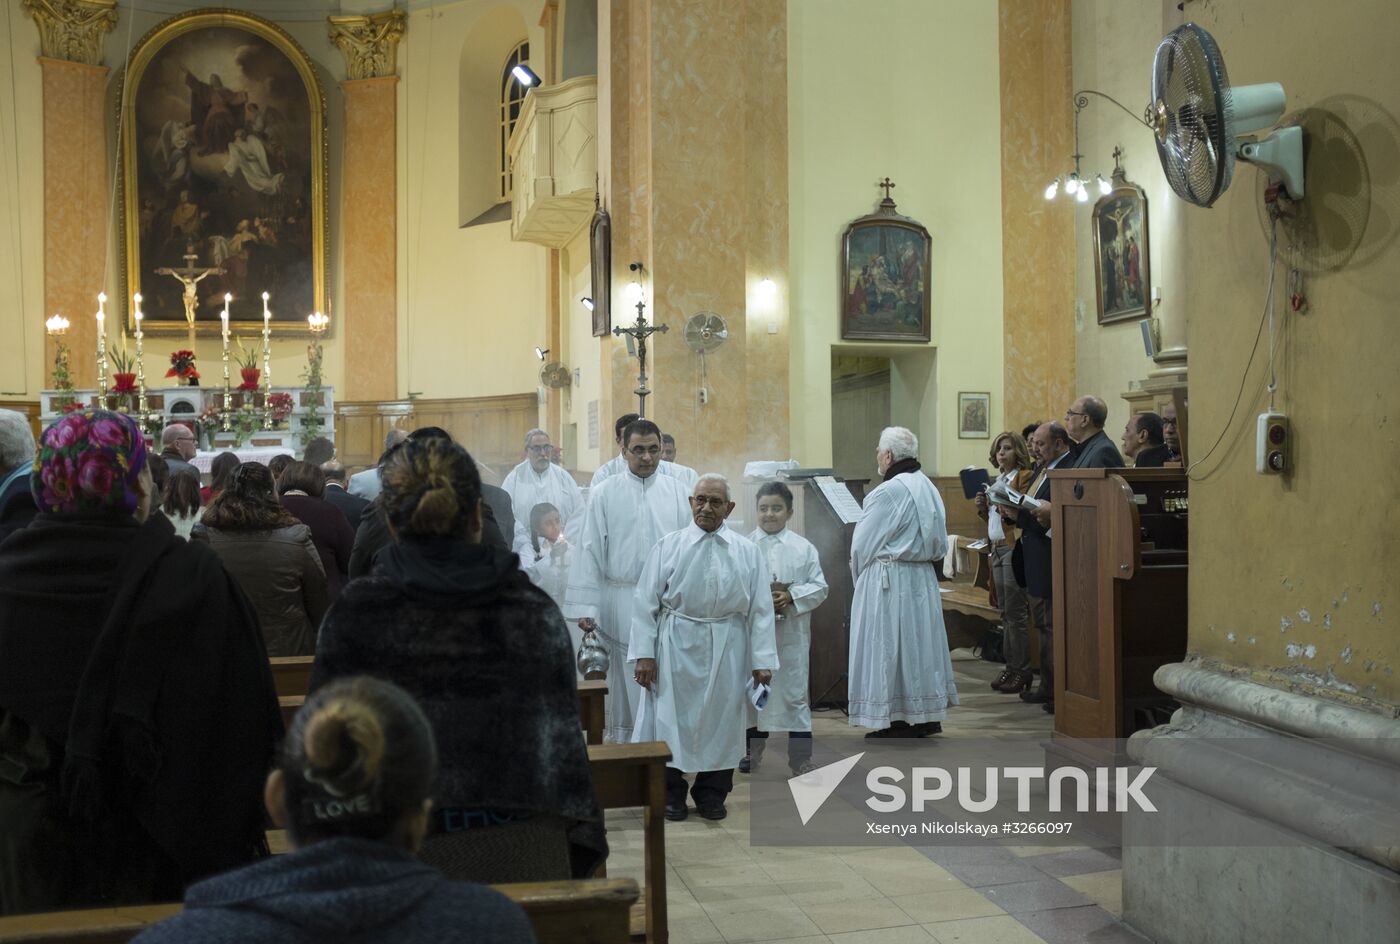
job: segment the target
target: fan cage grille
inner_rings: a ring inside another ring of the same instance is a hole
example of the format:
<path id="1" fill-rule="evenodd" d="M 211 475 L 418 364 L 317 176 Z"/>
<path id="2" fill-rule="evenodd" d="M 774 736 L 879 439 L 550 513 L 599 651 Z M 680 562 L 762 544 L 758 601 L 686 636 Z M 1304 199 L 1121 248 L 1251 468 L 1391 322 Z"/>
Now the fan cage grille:
<path id="1" fill-rule="evenodd" d="M 1232 96 L 1223 57 L 1211 34 L 1193 23 L 1187 23 L 1169 33 L 1158 45 L 1154 59 L 1152 81 L 1152 102 L 1165 105 L 1167 124 L 1165 139 L 1159 138 L 1157 144 L 1164 173 L 1173 190 L 1185 201 L 1207 208 L 1231 185 L 1235 161 L 1235 138 Z"/>

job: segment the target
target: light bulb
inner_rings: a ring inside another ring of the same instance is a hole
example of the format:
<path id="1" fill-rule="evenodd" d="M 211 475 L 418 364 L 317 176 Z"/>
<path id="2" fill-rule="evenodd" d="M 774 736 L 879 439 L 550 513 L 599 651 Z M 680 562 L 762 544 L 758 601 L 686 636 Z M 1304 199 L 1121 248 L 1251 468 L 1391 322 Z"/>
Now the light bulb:
<path id="1" fill-rule="evenodd" d="M 629 305 L 634 305 L 641 300 L 643 296 L 641 283 L 635 280 L 628 283 L 627 288 L 627 296 Z"/>
<path id="2" fill-rule="evenodd" d="M 1088 191 L 1086 187 L 1080 186 L 1077 191 L 1076 196 L 1076 200 L 1081 203 L 1084 203 L 1088 201 Z"/>
<path id="3" fill-rule="evenodd" d="M 1100 193 L 1105 196 L 1109 195 L 1111 193 L 1112 189 L 1111 185 L 1101 175 L 1096 175 L 1096 179 L 1099 187 Z"/>
<path id="4" fill-rule="evenodd" d="M 1061 178 L 1057 177 L 1045 188 L 1044 195 L 1046 200 L 1053 200 L 1057 194 Z"/>
<path id="5" fill-rule="evenodd" d="M 584 307 L 591 312 L 595 310 L 595 304 L 593 299 L 589 297 L 582 297 L 580 300 Z"/>
<path id="6" fill-rule="evenodd" d="M 1074 195 L 1080 188 L 1080 183 L 1077 175 L 1071 175 L 1065 183 L 1065 192 L 1069 195 Z"/>
<path id="7" fill-rule="evenodd" d="M 777 299 L 778 293 L 778 289 L 776 283 L 770 278 L 765 278 L 757 285 L 757 294 L 758 298 L 762 303 L 771 305 Z"/>

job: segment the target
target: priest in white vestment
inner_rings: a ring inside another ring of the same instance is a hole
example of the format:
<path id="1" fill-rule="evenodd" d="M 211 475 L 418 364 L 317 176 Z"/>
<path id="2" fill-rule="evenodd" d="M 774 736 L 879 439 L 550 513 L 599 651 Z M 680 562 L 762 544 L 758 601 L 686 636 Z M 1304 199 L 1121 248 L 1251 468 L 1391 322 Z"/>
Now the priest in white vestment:
<path id="1" fill-rule="evenodd" d="M 590 493 L 603 481 L 611 476 L 619 474 L 626 470 L 627 464 L 622 438 L 623 432 L 627 425 L 638 418 L 638 414 L 622 414 L 615 423 L 615 438 L 620 454 L 614 457 L 596 470 L 590 482 Z M 675 478 L 680 482 L 688 495 L 699 477 L 694 469 L 665 460 L 665 446 L 663 441 L 663 458 L 658 467 L 659 474 Z M 670 451 L 674 456 L 674 446 Z"/>
<path id="2" fill-rule="evenodd" d="M 626 428 L 628 470 L 605 481 L 591 493 L 569 571 L 564 610 L 565 619 L 577 620 L 581 631 L 595 630 L 609 653 L 608 692 L 605 698 L 605 738 L 613 744 L 629 740 L 642 690 L 632 682 L 626 665 L 636 584 L 650 550 L 666 534 L 683 528 L 691 519 L 687 493 L 675 479 L 659 474 L 660 432 L 653 422 L 638 419 Z"/>
<path id="3" fill-rule="evenodd" d="M 815 546 L 787 526 L 793 512 L 793 494 L 783 482 L 767 482 L 758 489 L 756 500 L 759 526 L 747 536 L 759 547 L 770 578 L 776 619 L 776 632 L 780 669 L 775 673 L 770 698 L 764 711 L 748 710 L 747 753 L 738 770 L 746 774 L 757 768 L 770 732 L 787 732 L 788 766 L 795 776 L 812 770 L 811 714 L 809 700 L 810 614 L 827 598 L 829 590 Z"/>
<path id="4" fill-rule="evenodd" d="M 695 785 L 689 791 L 702 817 L 716 821 L 726 815 L 724 802 L 731 789 L 734 769 L 743 756 L 747 678 L 766 685 L 778 667 L 769 569 L 756 545 L 722 524 L 734 508 L 727 481 L 719 475 L 701 476 L 689 501 L 694 519 L 686 528 L 667 535 L 650 552 L 637 584 L 629 661 L 636 661 L 635 681 L 649 692 L 634 740 L 665 740 L 673 756 L 667 768 L 666 819 L 685 820 L 687 784 L 682 771 L 695 773 Z"/>
<path id="5" fill-rule="evenodd" d="M 510 494 L 515 515 L 515 528 L 511 547 L 521 558 L 522 566 L 534 560 L 535 553 L 530 528 L 531 513 L 535 506 L 544 503 L 551 504 L 558 512 L 566 537 L 572 537 L 582 522 L 583 500 L 581 491 L 571 474 L 551 461 L 553 447 L 547 432 L 539 428 L 528 431 L 525 438 L 525 459 L 511 470 L 501 487 Z"/>
<path id="6" fill-rule="evenodd" d="M 883 430 L 877 450 L 877 468 L 884 481 L 866 496 L 863 515 L 852 537 L 851 568 L 856 581 L 852 601 L 848 680 L 849 724 L 876 729 L 866 737 L 921 737 L 941 732 L 948 706 L 958 704 L 941 604 L 933 562 L 944 557 L 947 547 L 946 518 L 941 496 L 917 463 L 918 439 L 908 429 L 893 427 Z"/>

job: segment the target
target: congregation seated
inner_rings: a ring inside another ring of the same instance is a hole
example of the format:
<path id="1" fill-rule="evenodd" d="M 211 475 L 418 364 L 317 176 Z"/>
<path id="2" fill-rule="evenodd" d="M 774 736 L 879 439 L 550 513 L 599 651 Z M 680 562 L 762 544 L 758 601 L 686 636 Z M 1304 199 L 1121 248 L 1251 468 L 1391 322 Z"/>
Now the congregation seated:
<path id="1" fill-rule="evenodd" d="M 335 449 L 333 443 L 325 437 L 317 436 L 307 442 L 303 451 L 303 461 L 316 466 L 322 466 L 335 458 Z"/>
<path id="2" fill-rule="evenodd" d="M 456 940 L 510 944 L 535 940 L 529 921 L 520 907 L 495 890 L 449 879 L 414 857 L 427 829 L 436 762 L 433 732 L 422 712 L 403 690 L 387 682 L 363 677 L 340 680 L 321 689 L 296 716 L 265 789 L 266 807 L 275 825 L 286 827 L 293 851 L 189 887 L 183 912 L 146 930 L 134 940 L 143 944 L 200 941 L 315 942 L 368 941 L 410 944 Z"/>
<path id="3" fill-rule="evenodd" d="M 67 415 L 45 429 L 30 484 L 40 512 L 30 526 L 11 535 L 0 548 L 0 914 L 171 901 L 189 882 L 251 861 L 265 846 L 260 784 L 283 729 L 255 611 L 211 550 L 179 539 L 164 516 L 151 516 L 155 492 L 142 433 L 125 413 L 90 411 Z"/>
<path id="4" fill-rule="evenodd" d="M 34 439 L 27 417 L 17 411 L 0 409 L 0 542 L 12 531 L 25 527 L 34 516 L 37 510 L 30 492 L 29 481 L 35 447 Z"/>
<path id="5" fill-rule="evenodd" d="M 188 541 L 193 528 L 199 521 L 203 511 L 200 498 L 200 488 L 198 474 L 191 471 L 180 471 L 171 475 L 161 491 L 161 510 L 170 522 L 177 535 Z"/>
<path id="6" fill-rule="evenodd" d="M 230 451 L 224 451 L 215 456 L 211 463 L 210 476 L 211 480 L 209 485 L 201 489 L 201 497 L 203 504 L 207 506 L 226 486 L 229 477 L 241 464 L 240 458 L 234 453 Z"/>
<path id="7" fill-rule="evenodd" d="M 353 578 L 372 573 L 376 556 L 381 550 L 394 542 L 395 537 L 389 526 L 382 494 L 382 482 L 383 470 L 392 455 L 407 441 L 434 438 L 442 438 L 451 441 L 450 434 L 438 427 L 426 427 L 416 430 L 397 442 L 382 456 L 377 470 L 380 492 L 362 515 L 356 533 L 349 574 Z M 479 466 L 475 464 L 482 503 L 482 543 L 509 549 L 512 544 L 508 537 L 514 534 L 515 524 L 510 495 L 501 488 L 480 483 Z"/>
<path id="8" fill-rule="evenodd" d="M 336 507 L 325 500 L 325 477 L 320 468 L 307 462 L 294 462 L 287 466 L 278 480 L 281 503 L 286 510 L 309 527 L 326 576 L 328 598 L 332 602 L 337 598 L 347 578 L 355 534 L 344 514 Z"/>
<path id="9" fill-rule="evenodd" d="M 558 607 L 517 568 L 515 555 L 503 546 L 482 543 L 481 485 L 474 461 L 464 449 L 445 437 L 414 436 L 392 452 L 382 468 L 380 503 L 397 540 L 379 552 L 373 576 L 350 581 L 322 624 L 309 686 L 313 693 L 336 678 L 367 673 L 401 686 L 419 702 L 436 731 L 440 765 L 433 796 L 436 808 L 422 856 L 454 877 L 493 882 L 548 880 L 589 876 L 606 854 L 606 842 L 578 714 L 574 661 L 569 636 Z"/>
<path id="10" fill-rule="evenodd" d="M 269 468 L 257 462 L 242 463 L 231 475 L 226 488 L 207 506 L 200 524 L 192 531 L 192 540 L 208 542 L 222 560 L 225 567 L 234 576 L 257 610 L 269 656 L 311 655 L 314 651 L 316 630 L 328 606 L 326 575 L 308 527 L 279 505 Z"/>
<path id="11" fill-rule="evenodd" d="M 370 501 L 349 492 L 347 488 L 347 476 L 345 466 L 335 458 L 322 464 L 321 468 L 325 479 L 324 499 L 339 509 L 346 518 L 352 529 L 357 529 L 363 513 L 370 505 Z"/>
<path id="12" fill-rule="evenodd" d="M 267 467 L 273 478 L 274 482 L 280 479 L 282 474 L 295 460 L 293 456 L 289 454 L 279 454 L 271 458 L 267 463 Z"/>

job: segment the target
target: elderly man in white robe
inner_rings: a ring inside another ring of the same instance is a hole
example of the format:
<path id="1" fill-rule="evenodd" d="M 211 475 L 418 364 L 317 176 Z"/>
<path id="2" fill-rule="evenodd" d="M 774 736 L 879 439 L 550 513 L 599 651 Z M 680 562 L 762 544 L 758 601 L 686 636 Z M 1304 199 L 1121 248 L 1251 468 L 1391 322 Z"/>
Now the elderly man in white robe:
<path id="1" fill-rule="evenodd" d="M 943 558 L 947 548 L 946 517 L 941 497 L 918 463 L 918 440 L 910 430 L 892 426 L 882 431 L 876 453 L 877 468 L 884 481 L 868 494 L 852 539 L 851 564 L 855 582 L 852 604 L 848 672 L 849 724 L 877 729 L 865 737 L 921 737 L 941 732 L 948 706 L 958 703 L 933 561 Z"/>
<path id="2" fill-rule="evenodd" d="M 683 529 L 667 535 L 651 550 L 637 584 L 629 661 L 636 661 L 635 681 L 648 692 L 634 740 L 665 740 L 673 754 L 667 769 L 665 818 L 676 821 L 687 818 L 685 771 L 696 774 L 690 794 L 703 818 L 716 821 L 726 816 L 725 800 L 732 787 L 734 768 L 743 756 L 747 680 L 751 672 L 755 684 L 768 684 L 778 666 L 769 568 L 756 544 L 722 525 L 735 506 L 723 475 L 701 475 L 689 500 L 694 521 Z"/>
<path id="3" fill-rule="evenodd" d="M 608 692 L 605 698 L 605 739 L 612 744 L 629 741 L 642 689 L 628 682 L 627 655 L 637 581 L 650 550 L 663 536 L 685 527 L 691 518 L 687 491 L 674 479 L 658 473 L 661 449 L 660 428 L 648 420 L 636 420 L 623 431 L 629 465 L 624 473 L 609 478 L 591 492 L 569 573 L 564 609 L 565 619 L 576 620 L 581 631 L 595 631 L 609 652 Z"/>
<path id="4" fill-rule="evenodd" d="M 567 538 L 572 538 L 581 524 L 584 505 L 581 491 L 571 474 L 552 462 L 553 447 L 548 433 L 536 427 L 525 435 L 524 460 L 509 472 L 501 486 L 510 495 L 516 522 L 511 547 L 520 557 L 523 564 L 533 561 L 534 553 L 530 530 L 531 512 L 537 504 L 545 503 L 553 505 L 558 512 Z"/>

